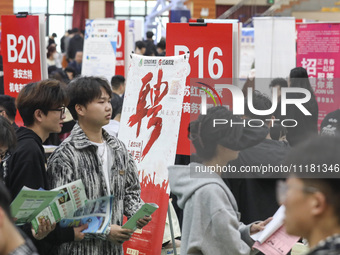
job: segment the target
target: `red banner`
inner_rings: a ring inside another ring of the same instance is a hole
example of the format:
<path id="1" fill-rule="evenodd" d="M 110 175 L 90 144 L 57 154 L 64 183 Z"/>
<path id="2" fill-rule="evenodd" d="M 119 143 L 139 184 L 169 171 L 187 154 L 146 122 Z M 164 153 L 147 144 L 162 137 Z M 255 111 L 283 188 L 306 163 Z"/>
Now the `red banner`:
<path id="1" fill-rule="evenodd" d="M 340 23 L 312 23 L 310 24 L 297 24 L 297 67 L 302 66 L 306 69 L 310 78 L 311 85 L 315 93 L 319 108 L 319 119 L 318 124 L 320 125 L 326 114 L 339 108 L 339 103 L 337 99 L 340 93 L 339 89 L 340 65 Z"/>
<path id="2" fill-rule="evenodd" d="M 179 135 L 178 139 L 177 154 L 190 155 L 190 143 L 187 137 L 188 133 L 187 129 L 190 121 L 190 114 L 197 110 L 190 106 L 190 94 L 196 94 L 196 87 L 190 85 L 190 78 L 211 78 L 216 80 L 222 78 L 232 78 L 233 50 L 233 24 L 214 24 L 210 23 L 202 25 L 196 24 L 193 26 L 187 23 L 169 23 L 167 26 L 167 33 L 166 37 L 167 51 L 168 56 L 183 54 L 190 51 L 190 56 L 189 62 L 191 69 L 190 73 L 187 78 L 184 98 L 182 110 L 182 115 Z M 200 101 L 198 93 L 197 101 Z"/>
<path id="3" fill-rule="evenodd" d="M 125 48 L 126 24 L 127 21 L 123 20 L 119 20 L 118 23 L 117 45 L 116 60 L 116 69 L 115 74 L 117 75 L 121 75 L 125 77 Z"/>
<path id="4" fill-rule="evenodd" d="M 1 17 L 2 29 L 1 47 L 3 56 L 4 76 L 4 88 L 5 94 L 15 97 L 27 83 L 38 81 L 42 79 L 41 64 L 39 33 L 39 16 L 30 16 L 19 18 L 13 15 L 4 15 Z"/>

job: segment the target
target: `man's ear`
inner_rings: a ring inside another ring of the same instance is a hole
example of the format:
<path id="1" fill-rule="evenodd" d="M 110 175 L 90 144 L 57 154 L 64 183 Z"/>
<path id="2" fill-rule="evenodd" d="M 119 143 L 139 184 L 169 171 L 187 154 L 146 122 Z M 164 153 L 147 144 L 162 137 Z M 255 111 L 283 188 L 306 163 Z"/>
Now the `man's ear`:
<path id="1" fill-rule="evenodd" d="M 316 216 L 320 215 L 324 213 L 327 207 L 327 203 L 326 198 L 324 194 L 320 192 L 316 192 L 312 194 L 310 200 L 311 209 L 311 213 L 315 216 Z"/>
<path id="2" fill-rule="evenodd" d="M 75 109 L 78 115 L 83 117 L 85 114 L 86 107 L 82 105 L 78 104 L 76 104 L 75 107 Z"/>
<path id="3" fill-rule="evenodd" d="M 43 122 L 42 121 L 43 114 L 45 117 L 45 114 L 41 111 L 43 110 L 37 109 L 34 111 L 34 119 L 39 122 Z"/>

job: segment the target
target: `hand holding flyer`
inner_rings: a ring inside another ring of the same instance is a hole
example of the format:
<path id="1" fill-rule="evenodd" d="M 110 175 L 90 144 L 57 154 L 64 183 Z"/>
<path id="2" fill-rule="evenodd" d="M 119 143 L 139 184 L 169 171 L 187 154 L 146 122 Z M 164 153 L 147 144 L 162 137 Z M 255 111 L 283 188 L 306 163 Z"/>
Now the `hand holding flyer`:
<path id="1" fill-rule="evenodd" d="M 131 229 L 135 231 L 137 228 L 137 221 L 145 216 L 151 216 L 152 213 L 158 209 L 158 205 L 153 203 L 146 203 L 125 223 L 122 227 L 122 228 Z"/>

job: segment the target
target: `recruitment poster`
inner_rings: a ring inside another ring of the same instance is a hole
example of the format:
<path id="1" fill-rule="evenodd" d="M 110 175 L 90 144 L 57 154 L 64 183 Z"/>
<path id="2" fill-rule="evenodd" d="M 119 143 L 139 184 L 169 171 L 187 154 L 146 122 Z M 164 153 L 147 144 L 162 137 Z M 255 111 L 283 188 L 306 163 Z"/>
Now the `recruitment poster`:
<path id="1" fill-rule="evenodd" d="M 4 86 L 5 95 L 6 94 L 16 98 L 18 94 L 25 85 L 31 82 L 39 81 L 48 77 L 43 77 L 43 68 L 40 50 L 42 46 L 45 50 L 45 45 L 40 43 L 40 33 L 39 16 L 35 15 L 30 15 L 23 17 L 17 17 L 14 15 L 1 15 L 2 28 L 1 39 L 1 52 L 3 56 Z"/>
<path id="2" fill-rule="evenodd" d="M 161 251 L 165 222 L 169 199 L 168 176 L 167 167 L 174 164 L 179 130 L 186 79 L 189 71 L 188 56 L 184 54 L 176 57 L 149 57 L 133 54 L 128 72 L 128 76 L 120 125 L 119 137 L 126 145 L 138 167 L 142 191 L 141 197 L 145 203 L 157 203 L 159 208 L 152 216 L 152 221 L 139 232 L 135 232 L 130 241 L 124 243 L 124 254 L 159 255 Z"/>
<path id="3" fill-rule="evenodd" d="M 340 94 L 339 88 L 340 66 L 340 23 L 310 23 L 308 24 L 297 24 L 297 48 L 296 65 L 304 67 L 307 71 L 310 78 L 311 85 L 315 93 L 319 108 L 319 117 L 318 124 L 320 125 L 326 114 L 339 108 L 339 100 L 337 100 Z"/>
<path id="4" fill-rule="evenodd" d="M 167 26 L 167 34 L 166 39 L 167 49 L 166 54 L 169 56 L 190 52 L 190 73 L 187 77 L 182 112 L 182 116 L 177 150 L 177 154 L 190 155 L 190 143 L 188 139 L 188 127 L 191 117 L 199 114 L 199 105 L 201 101 L 201 90 L 198 88 L 202 86 L 207 90 L 206 86 L 196 82 L 191 86 L 191 78 L 209 78 L 215 80 L 233 77 L 233 24 L 229 24 L 197 23 L 193 24 L 185 23 L 169 23 Z M 217 91 L 220 97 L 231 101 L 231 94 L 223 95 L 222 91 Z M 210 86 L 214 84 L 206 84 Z"/>
<path id="5" fill-rule="evenodd" d="M 109 81 L 111 80 L 111 77 L 115 75 L 116 65 L 117 34 L 118 28 L 118 21 L 111 19 L 97 19 L 93 20 L 86 20 L 85 34 L 83 55 L 82 70 L 82 75 L 91 76 L 101 76 L 105 78 Z"/>

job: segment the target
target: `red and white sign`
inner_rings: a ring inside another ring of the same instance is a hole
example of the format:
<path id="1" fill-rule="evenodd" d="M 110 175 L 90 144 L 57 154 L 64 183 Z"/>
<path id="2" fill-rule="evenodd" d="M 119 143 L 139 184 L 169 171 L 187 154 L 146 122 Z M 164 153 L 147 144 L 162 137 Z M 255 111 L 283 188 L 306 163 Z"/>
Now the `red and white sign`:
<path id="1" fill-rule="evenodd" d="M 117 75 L 121 75 L 125 77 L 125 41 L 127 28 L 126 30 L 126 24 L 128 24 L 128 21 L 123 20 L 119 20 L 118 23 L 117 45 L 116 60 L 116 70 L 115 74 Z"/>
<path id="2" fill-rule="evenodd" d="M 2 27 L 1 42 L 1 51 L 3 55 L 4 83 L 4 90 L 6 94 L 16 98 L 20 91 L 26 84 L 42 80 L 42 64 L 40 52 L 41 44 L 40 46 L 39 16 L 30 16 L 18 18 L 14 15 L 3 15 L 1 18 Z"/>
<path id="3" fill-rule="evenodd" d="M 223 78 L 233 78 L 233 24 L 217 24 L 207 23 L 203 25 L 196 24 L 193 26 L 187 23 L 169 23 L 167 26 L 167 33 L 166 38 L 167 50 L 166 52 L 168 56 L 177 55 L 190 52 L 190 57 L 189 62 L 191 70 L 186 81 L 185 95 L 183 103 L 181 123 L 177 149 L 177 154 L 186 155 L 190 155 L 190 143 L 188 139 L 188 126 L 190 122 L 190 114 L 196 114 L 197 109 L 192 105 L 200 102 L 200 95 L 197 88 L 190 85 L 190 78 L 211 78 L 215 80 Z M 231 93 L 229 95 L 231 102 Z M 192 102 L 190 106 L 190 101 Z"/>
<path id="4" fill-rule="evenodd" d="M 130 64 L 120 125 L 119 139 L 123 141 L 136 163 L 139 171 L 139 177 L 141 185 L 141 197 L 145 203 L 157 203 L 159 208 L 152 216 L 152 221 L 139 232 L 135 232 L 131 239 L 124 243 L 124 254 L 159 255 L 161 252 L 165 223 L 169 200 L 168 173 L 167 167 L 174 164 L 180 123 L 186 78 L 189 71 L 188 56 L 184 55 L 172 57 L 149 57 L 133 54 Z"/>
<path id="5" fill-rule="evenodd" d="M 338 98 L 340 94 L 340 84 L 339 80 L 340 74 L 340 23 L 311 23 L 309 24 L 297 24 L 297 50 L 296 65 L 304 67 L 307 71 L 310 78 L 311 85 L 315 93 L 319 108 L 319 117 L 318 124 L 320 125 L 326 114 L 339 108 L 340 104 Z"/>

